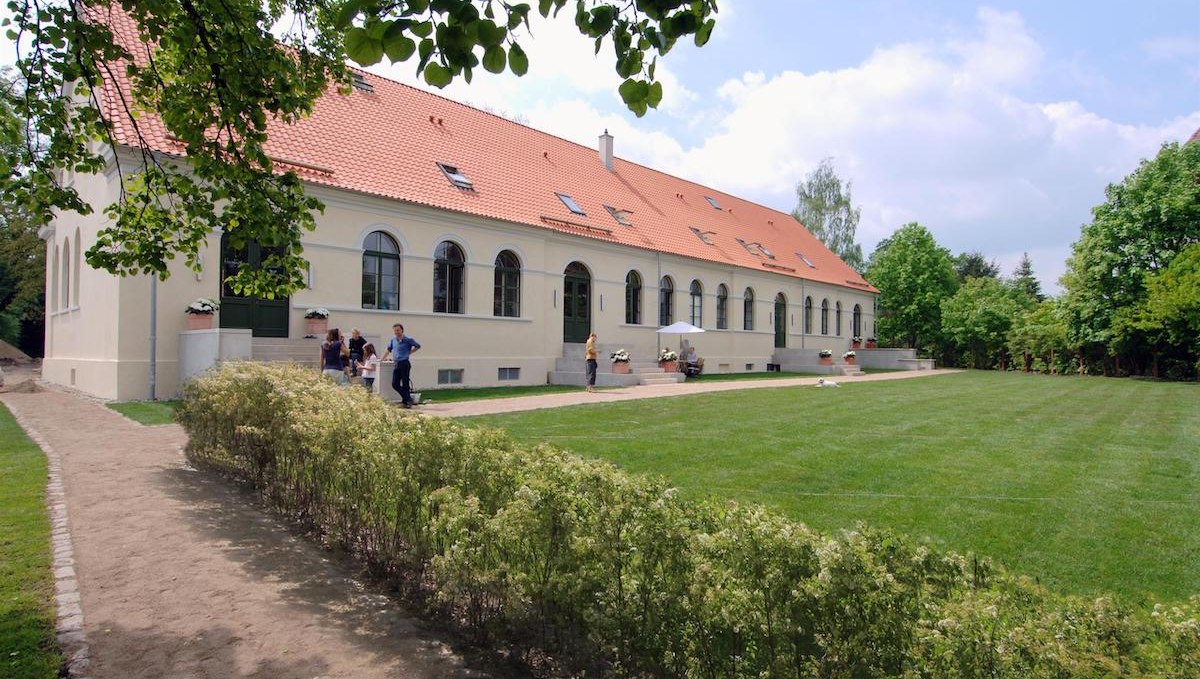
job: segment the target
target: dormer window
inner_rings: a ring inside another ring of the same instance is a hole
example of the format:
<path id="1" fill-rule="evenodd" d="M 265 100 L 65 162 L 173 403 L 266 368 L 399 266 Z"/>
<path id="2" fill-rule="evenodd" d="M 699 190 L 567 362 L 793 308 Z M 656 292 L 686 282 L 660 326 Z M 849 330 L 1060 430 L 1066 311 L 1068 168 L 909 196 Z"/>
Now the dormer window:
<path id="1" fill-rule="evenodd" d="M 794 253 L 809 267 L 815 269 L 815 265 L 810 259 L 800 252 Z"/>
<path id="2" fill-rule="evenodd" d="M 712 246 L 713 243 L 709 236 L 714 235 L 716 232 L 708 231 L 702 231 L 695 227 L 689 227 L 690 230 L 703 242 Z"/>
<path id="3" fill-rule="evenodd" d="M 631 226 L 631 222 L 628 220 L 628 216 L 632 213 L 626 210 L 620 210 L 608 205 L 604 205 L 605 208 L 617 222 L 625 226 Z"/>
<path id="4" fill-rule="evenodd" d="M 352 73 L 352 87 L 356 90 L 370 93 L 374 92 L 373 86 L 366 78 L 363 74 L 355 72 L 356 73 Z"/>
<path id="5" fill-rule="evenodd" d="M 473 184 L 469 178 L 456 167 L 442 163 L 437 163 L 438 166 L 452 185 L 459 188 L 469 190 L 473 190 Z"/>
<path id="6" fill-rule="evenodd" d="M 587 215 L 572 197 L 566 194 L 556 192 L 555 194 L 572 213 L 579 215 Z"/>
<path id="7" fill-rule="evenodd" d="M 713 197 L 709 196 L 705 196 L 705 198 L 710 204 L 714 209 L 721 210 L 721 208 L 717 201 Z"/>

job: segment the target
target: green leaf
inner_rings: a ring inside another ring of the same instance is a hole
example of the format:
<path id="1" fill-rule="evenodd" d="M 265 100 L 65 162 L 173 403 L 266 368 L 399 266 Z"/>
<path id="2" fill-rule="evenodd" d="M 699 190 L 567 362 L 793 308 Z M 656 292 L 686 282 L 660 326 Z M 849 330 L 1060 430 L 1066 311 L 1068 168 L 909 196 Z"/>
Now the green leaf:
<path id="1" fill-rule="evenodd" d="M 528 58 L 521 47 L 517 43 L 513 43 L 509 50 L 508 56 L 509 68 L 514 75 L 521 76 L 525 75 L 528 70 Z"/>
<path id="2" fill-rule="evenodd" d="M 451 71 L 447 68 L 437 63 L 431 63 L 426 66 L 423 74 L 426 82 L 431 85 L 439 88 L 443 88 L 451 82 L 453 77 Z"/>
<path id="3" fill-rule="evenodd" d="M 504 48 L 498 45 L 494 45 L 487 48 L 485 51 L 482 62 L 483 67 L 490 73 L 498 74 L 503 72 L 507 64 L 507 57 Z"/>
<path id="4" fill-rule="evenodd" d="M 334 22 L 335 28 L 340 29 L 345 29 L 349 27 L 361 9 L 361 4 L 360 0 L 347 0 L 339 9 Z"/>
<path id="5" fill-rule="evenodd" d="M 649 107 L 656 108 L 661 101 L 663 92 L 663 87 L 661 82 L 654 82 L 649 86 L 645 102 Z"/>
<path id="6" fill-rule="evenodd" d="M 710 19 L 704 23 L 696 33 L 694 40 L 696 46 L 701 47 L 705 45 L 710 38 L 715 25 L 715 19 Z"/>
<path id="7" fill-rule="evenodd" d="M 433 33 L 433 26 L 431 22 L 426 21 L 413 24 L 410 29 L 412 34 L 420 38 L 427 38 Z"/>
<path id="8" fill-rule="evenodd" d="M 649 87 L 645 81 L 628 78 L 619 86 L 618 90 L 624 102 L 632 108 L 633 103 L 644 102 L 649 92 Z"/>
<path id="9" fill-rule="evenodd" d="M 344 43 L 347 55 L 352 60 L 361 65 L 366 66 L 378 63 L 382 58 L 384 52 L 382 42 L 377 39 L 371 38 L 366 30 L 354 26 L 346 32 Z"/>
<path id="10" fill-rule="evenodd" d="M 405 36 L 401 36 L 384 43 L 384 50 L 390 61 L 394 63 L 405 61 L 409 59 L 414 53 L 416 49 L 416 42 Z"/>

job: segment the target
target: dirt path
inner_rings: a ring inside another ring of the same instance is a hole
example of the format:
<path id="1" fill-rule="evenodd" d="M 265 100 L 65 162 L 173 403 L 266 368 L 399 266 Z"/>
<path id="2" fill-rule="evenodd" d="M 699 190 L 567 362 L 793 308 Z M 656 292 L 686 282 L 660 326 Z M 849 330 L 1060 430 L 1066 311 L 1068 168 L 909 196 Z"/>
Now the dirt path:
<path id="1" fill-rule="evenodd" d="M 351 571 L 256 508 L 251 497 L 204 473 L 189 470 L 181 451 L 186 437 L 179 426 L 143 427 L 102 406 L 61 392 L 48 390 L 35 393 L 3 393 L 0 398 L 61 457 L 85 633 L 92 654 L 88 676 L 95 679 L 260 677 L 274 679 L 329 677 L 465 677 L 490 675 L 470 669 L 443 639 L 423 629 L 390 599 L 373 592 L 352 578 Z"/>

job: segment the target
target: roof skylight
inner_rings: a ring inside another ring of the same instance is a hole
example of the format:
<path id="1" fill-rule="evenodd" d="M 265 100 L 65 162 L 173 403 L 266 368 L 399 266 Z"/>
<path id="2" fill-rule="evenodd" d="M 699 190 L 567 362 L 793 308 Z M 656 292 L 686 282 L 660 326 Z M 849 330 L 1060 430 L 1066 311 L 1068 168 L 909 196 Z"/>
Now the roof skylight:
<path id="1" fill-rule="evenodd" d="M 806 256 L 799 252 L 794 253 L 810 268 L 816 268 L 814 263 Z"/>
<path id="2" fill-rule="evenodd" d="M 707 244 L 712 245 L 713 243 L 709 236 L 714 235 L 716 232 L 708 231 L 702 231 L 696 227 L 689 227 L 690 230 L 702 241 Z"/>
<path id="3" fill-rule="evenodd" d="M 751 254 L 755 256 L 761 256 L 761 254 L 756 248 L 756 244 L 749 243 L 740 238 L 736 238 L 737 242 L 741 245 Z"/>
<path id="4" fill-rule="evenodd" d="M 771 259 L 775 259 L 775 255 L 767 248 L 760 243 L 756 242 L 752 244 L 759 249 L 762 254 Z"/>
<path id="5" fill-rule="evenodd" d="M 587 215 L 572 197 L 566 194 L 556 192 L 556 195 L 571 212 L 578 215 Z"/>
<path id="6" fill-rule="evenodd" d="M 374 92 L 373 86 L 366 78 L 363 74 L 355 72 L 356 73 L 352 73 L 352 85 L 355 90 L 367 92 Z"/>
<path id="7" fill-rule="evenodd" d="M 631 226 L 631 223 L 628 219 L 629 211 L 625 210 L 620 210 L 608 205 L 604 205 L 605 208 L 616 221 L 621 224 L 627 226 Z"/>
<path id="8" fill-rule="evenodd" d="M 714 209 L 720 210 L 721 208 L 717 201 L 713 197 L 705 196 L 705 198 L 710 204 Z"/>
<path id="9" fill-rule="evenodd" d="M 473 182 L 455 166 L 442 163 L 436 163 L 453 186 L 464 189 L 473 189 Z"/>

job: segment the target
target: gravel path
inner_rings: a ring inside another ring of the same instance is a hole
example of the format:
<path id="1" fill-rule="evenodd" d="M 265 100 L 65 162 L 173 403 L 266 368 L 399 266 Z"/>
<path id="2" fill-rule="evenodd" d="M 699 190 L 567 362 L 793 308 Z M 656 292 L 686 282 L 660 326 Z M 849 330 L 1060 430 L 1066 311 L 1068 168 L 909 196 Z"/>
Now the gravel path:
<path id="1" fill-rule="evenodd" d="M 464 661 L 439 635 L 424 630 L 391 600 L 356 582 L 349 568 L 289 531 L 256 507 L 252 497 L 205 473 L 190 470 L 181 452 L 186 436 L 178 425 L 143 427 L 102 406 L 62 392 L 49 390 L 36 393 L 4 393 L 3 402 L 60 456 L 86 638 L 92 659 L 86 675 L 95 679 L 261 677 L 265 679 L 489 676 L 466 668 Z"/>

